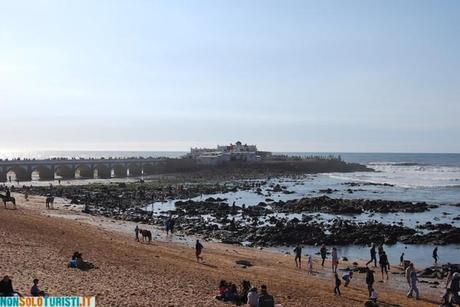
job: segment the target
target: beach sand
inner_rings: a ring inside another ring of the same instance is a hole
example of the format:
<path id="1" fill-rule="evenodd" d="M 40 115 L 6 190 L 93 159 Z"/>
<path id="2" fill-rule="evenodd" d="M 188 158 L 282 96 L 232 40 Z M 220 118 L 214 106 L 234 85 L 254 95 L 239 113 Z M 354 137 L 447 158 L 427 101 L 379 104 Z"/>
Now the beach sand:
<path id="1" fill-rule="evenodd" d="M 364 282 L 365 274 L 356 274 L 348 288 L 342 287 L 342 297 L 335 297 L 333 293 L 333 282 L 329 267 L 322 269 L 315 258 L 315 276 L 309 276 L 305 270 L 301 271 L 295 268 L 292 256 L 279 253 L 204 241 L 204 263 L 196 263 L 192 240 L 177 236 L 175 240 L 167 240 L 161 230 L 145 224 L 139 227 L 152 230 L 154 239 L 150 245 L 134 241 L 134 223 L 112 220 L 107 218 L 84 215 L 79 206 L 70 206 L 66 200 L 56 199 L 56 210 L 46 210 L 43 197 L 31 196 L 26 203 L 22 195 L 15 193 L 19 210 L 6 210 L 0 207 L 0 275 L 10 275 L 16 290 L 28 295 L 33 278 L 39 278 L 41 287 L 52 295 L 79 295 L 96 296 L 97 306 L 221 306 L 230 305 L 215 300 L 218 283 L 222 279 L 240 284 L 242 280 L 249 280 L 254 285 L 266 284 L 276 302 L 285 306 L 363 306 L 367 296 L 367 289 Z M 376 282 L 375 287 L 379 293 L 381 306 L 436 306 L 441 289 L 430 289 L 428 284 L 420 284 L 422 299 L 418 301 L 404 297 L 406 289 L 403 276 L 391 274 L 389 282 L 382 283 Z M 93 263 L 97 268 L 86 271 L 66 268 L 73 251 L 80 251 L 85 261 Z M 250 260 L 255 266 L 244 268 L 236 265 L 235 260 Z M 381 280 L 376 272 L 376 281 Z M 344 262 L 338 267 L 345 267 Z"/>

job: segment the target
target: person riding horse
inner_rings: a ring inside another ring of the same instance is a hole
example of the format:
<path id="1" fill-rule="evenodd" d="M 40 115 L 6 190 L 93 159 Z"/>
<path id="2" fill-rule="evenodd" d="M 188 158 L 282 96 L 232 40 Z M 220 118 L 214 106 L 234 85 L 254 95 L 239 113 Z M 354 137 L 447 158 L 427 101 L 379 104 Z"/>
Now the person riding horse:
<path id="1" fill-rule="evenodd" d="M 1 198 L 4 204 L 5 209 L 7 208 L 6 203 L 8 202 L 12 202 L 14 206 L 15 210 L 16 209 L 16 205 L 15 198 L 11 196 L 11 193 L 8 187 L 6 189 L 6 195 L 4 195 L 0 194 L 0 198 Z"/>

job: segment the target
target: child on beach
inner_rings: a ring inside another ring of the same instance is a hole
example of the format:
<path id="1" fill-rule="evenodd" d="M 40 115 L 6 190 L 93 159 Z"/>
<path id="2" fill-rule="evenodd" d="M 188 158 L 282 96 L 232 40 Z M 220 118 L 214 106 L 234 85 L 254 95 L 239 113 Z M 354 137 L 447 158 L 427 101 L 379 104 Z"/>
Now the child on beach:
<path id="1" fill-rule="evenodd" d="M 341 296 L 340 288 L 341 282 L 337 273 L 334 274 L 335 280 L 335 286 L 334 291 L 335 295 Z"/>
<path id="2" fill-rule="evenodd" d="M 349 284 L 353 276 L 353 272 L 351 271 L 349 272 L 348 272 L 344 274 L 343 274 L 342 278 L 345 282 L 344 286 L 347 287 Z"/>
<path id="3" fill-rule="evenodd" d="M 307 262 L 308 267 L 308 271 L 309 275 L 312 275 L 313 273 L 313 259 L 312 255 L 309 255 L 308 258 L 308 264 Z"/>

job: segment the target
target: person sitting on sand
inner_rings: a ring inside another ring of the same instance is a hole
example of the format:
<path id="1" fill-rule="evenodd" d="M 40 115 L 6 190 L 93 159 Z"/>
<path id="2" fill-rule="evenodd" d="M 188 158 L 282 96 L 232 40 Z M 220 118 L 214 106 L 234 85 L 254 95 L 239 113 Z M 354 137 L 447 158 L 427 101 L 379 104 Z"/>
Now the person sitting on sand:
<path id="1" fill-rule="evenodd" d="M 39 289 L 38 285 L 39 281 L 38 279 L 34 279 L 33 281 L 33 285 L 30 292 L 32 297 L 44 296 L 46 295 L 44 291 Z"/>
<path id="2" fill-rule="evenodd" d="M 22 296 L 22 295 L 13 289 L 12 281 L 7 274 L 6 274 L 0 282 L 0 297 L 6 297 L 18 295 L 16 296 Z"/>
<path id="3" fill-rule="evenodd" d="M 227 283 L 225 280 L 221 280 L 219 286 L 219 292 L 217 296 L 216 295 L 216 299 L 221 300 L 223 300 L 225 296 L 225 294 L 228 288 Z"/>
<path id="4" fill-rule="evenodd" d="M 258 298 L 257 289 L 256 287 L 252 287 L 249 292 L 247 296 L 247 305 L 250 307 L 258 307 Z"/>
<path id="5" fill-rule="evenodd" d="M 294 250 L 295 256 L 295 260 L 296 268 L 301 268 L 301 259 L 302 247 L 299 245 L 297 245 Z"/>
<path id="6" fill-rule="evenodd" d="M 232 283 L 230 283 L 228 288 L 226 292 L 225 293 L 224 297 L 224 301 L 235 302 L 236 302 L 237 298 L 238 298 L 238 294 L 236 285 Z"/>
<path id="7" fill-rule="evenodd" d="M 83 264 L 82 254 L 77 251 L 72 255 L 72 257 L 68 265 L 68 267 L 73 268 L 81 268 Z"/>
<path id="8" fill-rule="evenodd" d="M 273 296 L 268 294 L 266 285 L 262 285 L 261 288 L 261 292 L 258 298 L 258 307 L 274 307 L 274 300 Z"/>
<path id="9" fill-rule="evenodd" d="M 353 272 L 351 271 L 349 272 L 348 272 L 342 275 L 342 278 L 345 282 L 344 287 L 348 287 L 349 284 L 353 276 Z"/>
<path id="10" fill-rule="evenodd" d="M 196 255 L 197 262 L 201 261 L 199 260 L 203 261 L 203 257 L 201 255 L 202 249 L 204 248 L 203 246 L 197 238 L 195 247 Z"/>

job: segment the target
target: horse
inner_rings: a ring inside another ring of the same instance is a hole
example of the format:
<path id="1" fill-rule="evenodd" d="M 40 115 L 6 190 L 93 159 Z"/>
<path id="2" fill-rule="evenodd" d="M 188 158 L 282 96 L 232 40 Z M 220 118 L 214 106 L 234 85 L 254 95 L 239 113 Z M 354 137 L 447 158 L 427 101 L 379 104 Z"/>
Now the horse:
<path id="1" fill-rule="evenodd" d="M 54 197 L 52 196 L 48 196 L 46 199 L 46 208 L 49 209 L 54 209 Z"/>
<path id="2" fill-rule="evenodd" d="M 144 242 L 147 237 L 149 243 L 150 243 L 152 239 L 152 235 L 150 231 L 149 230 L 139 229 L 139 232 L 142 236 L 142 241 Z"/>
<path id="3" fill-rule="evenodd" d="M 0 194 L 0 198 L 1 198 L 4 204 L 5 210 L 7 207 L 7 202 L 9 202 L 13 203 L 14 207 L 14 209 L 18 208 L 16 206 L 15 198 L 11 196 L 9 197 L 4 196 L 6 195 Z"/>

